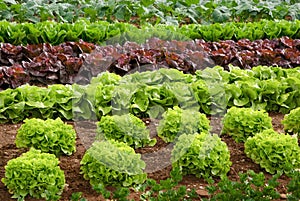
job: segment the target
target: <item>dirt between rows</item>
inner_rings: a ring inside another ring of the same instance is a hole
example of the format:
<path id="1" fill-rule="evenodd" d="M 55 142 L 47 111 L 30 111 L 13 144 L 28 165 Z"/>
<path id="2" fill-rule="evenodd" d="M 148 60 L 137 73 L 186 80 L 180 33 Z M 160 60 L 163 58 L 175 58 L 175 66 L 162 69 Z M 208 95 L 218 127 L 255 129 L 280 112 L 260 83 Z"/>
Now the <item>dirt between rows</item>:
<path id="1" fill-rule="evenodd" d="M 70 200 L 72 193 L 78 192 L 82 192 L 84 197 L 89 201 L 93 201 L 106 200 L 94 190 L 93 190 L 88 181 L 85 180 L 80 172 L 80 162 L 86 150 L 94 140 L 96 127 L 94 122 L 67 122 L 73 125 L 77 133 L 77 151 L 71 156 L 63 156 L 59 157 L 61 170 L 64 170 L 66 179 L 66 186 L 63 192 L 60 200 L 65 201 Z M 170 146 L 156 136 L 156 128 L 157 122 L 147 119 L 145 122 L 150 130 L 151 136 L 157 138 L 157 144 L 153 147 L 148 147 L 137 149 L 136 151 L 141 154 L 147 165 L 145 170 L 148 174 L 148 177 L 158 181 L 168 178 L 171 170 L 171 166 L 169 161 L 170 155 Z M 263 171 L 267 179 L 273 176 L 264 171 L 260 166 L 252 162 L 244 153 L 244 147 L 243 143 L 236 143 L 229 135 L 222 135 L 221 138 L 227 144 L 231 154 L 232 165 L 228 176 L 232 181 L 237 181 L 239 177 L 238 172 L 245 172 L 251 169 L 257 172 Z M 4 168 L 8 161 L 19 156 L 23 153 L 27 151 L 27 149 L 20 149 L 16 147 L 14 143 L 17 131 L 21 124 L 0 124 L 0 178 L 4 177 L 5 172 Z M 199 179 L 192 175 L 183 176 L 183 180 L 179 183 L 182 185 L 186 185 L 188 190 L 194 188 L 198 194 L 200 199 L 207 196 L 207 192 L 205 189 L 207 182 L 203 179 Z M 280 185 L 277 189 L 281 194 L 281 200 L 286 200 L 287 186 L 290 179 L 284 175 L 279 178 Z M 283 128 L 281 121 L 284 115 L 277 113 L 270 113 L 274 129 L 279 132 L 283 132 Z M 219 134 L 222 128 L 220 117 L 208 117 L 211 121 L 212 131 L 214 133 Z M 14 201 L 17 199 L 12 199 L 6 187 L 0 181 L 0 201 Z M 133 191 L 130 193 L 130 199 L 139 200 L 139 194 Z M 32 201 L 39 200 L 27 196 L 26 201 Z M 146 154 L 151 152 L 150 156 Z M 152 156 L 158 156 L 157 158 Z"/>

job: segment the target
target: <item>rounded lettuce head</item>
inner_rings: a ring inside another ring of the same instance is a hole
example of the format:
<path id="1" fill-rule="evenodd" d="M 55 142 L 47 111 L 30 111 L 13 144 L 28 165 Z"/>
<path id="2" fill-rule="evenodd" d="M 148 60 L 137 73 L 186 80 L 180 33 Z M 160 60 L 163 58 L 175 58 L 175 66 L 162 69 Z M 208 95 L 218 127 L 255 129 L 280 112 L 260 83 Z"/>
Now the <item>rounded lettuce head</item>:
<path id="1" fill-rule="evenodd" d="M 296 168 L 300 168 L 300 149 L 298 145 L 298 139 L 289 135 L 280 134 L 275 131 L 271 129 L 268 129 L 249 138 L 247 140 L 245 143 L 245 151 L 246 155 L 250 158 L 256 163 L 258 164 L 268 172 L 273 174 L 279 171 L 283 171 L 287 173 L 291 171 Z"/>
<path id="2" fill-rule="evenodd" d="M 47 153 L 43 153 L 39 150 L 32 148 L 27 152 L 21 155 L 20 157 L 10 160 L 5 167 L 5 178 L 2 179 L 2 181 L 9 190 L 9 192 L 13 194 L 13 197 L 22 200 L 28 195 L 37 198 L 44 198 L 47 200 L 59 200 L 61 194 L 64 188 L 65 184 L 65 176 L 63 172 L 58 165 L 59 161 L 55 155 Z"/>
<path id="3" fill-rule="evenodd" d="M 130 186 L 143 183 L 146 179 L 146 175 L 143 171 L 145 167 L 145 162 L 141 160 L 141 155 L 135 153 L 134 149 L 130 147 L 126 144 L 122 142 L 118 142 L 114 140 L 110 140 L 106 141 L 95 141 L 92 145 L 87 151 L 83 157 L 81 161 L 81 172 L 86 180 L 90 180 L 90 184 L 93 186 L 96 186 L 100 184 L 118 186 Z"/>
<path id="4" fill-rule="evenodd" d="M 227 143 L 222 142 L 219 136 L 215 134 L 205 133 L 207 132 L 203 132 L 199 134 L 190 135 L 184 134 L 179 137 L 173 149 L 171 158 L 173 167 L 179 167 L 184 175 L 188 174 L 192 174 L 198 177 L 208 178 L 212 176 L 217 176 L 224 177 L 229 172 L 231 164 L 230 157 L 230 153 L 226 144 Z"/>

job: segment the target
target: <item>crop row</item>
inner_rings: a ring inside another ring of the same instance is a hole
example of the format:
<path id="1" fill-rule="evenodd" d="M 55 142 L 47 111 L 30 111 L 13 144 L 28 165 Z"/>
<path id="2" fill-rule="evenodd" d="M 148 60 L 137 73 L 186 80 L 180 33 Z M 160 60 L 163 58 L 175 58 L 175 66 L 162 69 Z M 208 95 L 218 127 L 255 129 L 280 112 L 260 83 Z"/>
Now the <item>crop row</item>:
<path id="1" fill-rule="evenodd" d="M 9 88 L 14 88 L 26 83 L 45 84 L 63 83 L 64 84 L 73 83 L 84 61 L 84 58 L 95 49 L 95 45 L 81 41 L 77 42 L 67 42 L 56 46 L 52 46 L 49 44 L 44 44 L 21 46 L 15 46 L 7 43 L 1 44 L 0 51 L 1 58 L 0 59 L 0 86 L 2 89 Z"/>
<path id="2" fill-rule="evenodd" d="M 124 23 L 112 23 L 101 21 L 92 23 L 86 20 L 81 20 L 74 23 L 59 23 L 47 21 L 34 24 L 30 23 L 12 23 L 5 21 L 0 21 L 0 42 L 10 43 L 15 45 L 24 44 L 30 44 L 49 43 L 55 45 L 69 41 L 78 41 L 81 39 L 86 42 L 107 44 L 108 43 L 116 42 L 121 44 L 127 41 L 141 42 L 154 36 L 163 39 L 168 40 L 177 39 L 175 40 L 202 39 L 206 41 L 231 40 L 235 40 L 247 38 L 252 41 L 258 39 L 263 39 L 267 38 L 271 39 L 286 36 L 293 38 L 300 38 L 300 20 L 290 21 L 283 20 L 275 21 L 262 20 L 258 22 L 241 23 L 237 22 L 230 22 L 222 24 L 217 23 L 209 25 L 205 25 L 193 24 L 180 26 L 164 25 L 159 24 L 154 26 L 146 25 L 138 28 L 133 25 Z"/>
<path id="3" fill-rule="evenodd" d="M 60 22 L 67 22 L 71 23 L 81 18 L 85 18 L 94 21 L 100 20 L 115 21 L 123 21 L 138 24 L 143 24 L 148 23 L 155 24 L 159 23 L 172 24 L 205 23 L 210 23 L 234 21 L 257 21 L 261 19 L 267 19 L 271 20 L 278 19 L 287 19 L 291 20 L 300 19 L 299 13 L 300 11 L 300 4 L 295 1 L 289 1 L 273 0 L 272 2 L 266 1 L 262 1 L 258 2 L 254 0 L 238 1 L 240 0 L 220 1 L 207 0 L 203 1 L 197 0 L 188 1 L 178 0 L 146 1 L 144 0 L 139 2 L 132 0 L 121 1 L 113 0 L 98 1 L 94 0 L 72 1 L 71 0 L 65 1 L 54 0 L 54 1 L 45 0 L 39 1 L 27 1 L 1 0 L 0 19 L 4 19 L 9 21 L 24 22 L 37 22 L 49 20 L 54 20 Z"/>
<path id="4" fill-rule="evenodd" d="M 113 73 L 105 72 L 92 79 L 90 85 L 50 85 L 46 88 L 34 86 L 24 85 L 15 89 L 8 89 L 0 92 L 0 122 L 2 123 L 10 121 L 15 122 L 21 121 L 27 117 L 46 118 L 51 118 L 60 117 L 64 119 L 96 119 L 107 114 L 120 114 L 128 112 L 141 117 L 150 117 L 154 118 L 161 115 L 168 108 L 178 105 L 183 108 L 193 108 L 206 114 L 217 114 L 224 113 L 225 109 L 232 106 L 245 107 L 249 107 L 257 109 L 264 109 L 268 111 L 277 111 L 285 113 L 295 108 L 300 106 L 300 77 L 299 68 L 289 69 L 284 69 L 276 67 L 267 67 L 259 66 L 247 71 L 232 67 L 229 72 L 224 71 L 222 67 L 217 66 L 213 68 L 207 68 L 201 71 L 196 71 L 195 75 L 186 74 L 174 69 L 166 69 L 162 68 L 156 71 L 130 74 L 122 77 Z"/>
<path id="5" fill-rule="evenodd" d="M 155 38 L 150 39 L 142 45 L 132 42 L 125 43 L 123 46 L 118 45 L 114 46 L 99 46 L 84 42 L 67 42 L 54 47 L 49 44 L 45 44 L 21 46 L 15 46 L 7 43 L 1 44 L 0 51 L 0 89 L 15 88 L 25 83 L 36 84 L 69 84 L 86 82 L 91 77 L 95 77 L 99 73 L 105 71 L 113 72 L 120 75 L 124 75 L 133 71 L 155 70 L 161 68 L 174 68 L 184 72 L 194 74 L 196 70 L 217 65 L 223 66 L 227 71 L 229 65 L 237 66 L 243 69 L 250 69 L 255 66 L 263 65 L 270 66 L 279 66 L 285 68 L 293 68 L 300 65 L 300 39 L 293 40 L 283 36 L 282 38 L 269 40 L 257 40 L 252 42 L 246 39 L 240 40 L 236 42 L 229 40 L 217 42 L 204 42 L 203 40 L 187 41 L 166 41 Z"/>
<path id="6" fill-rule="evenodd" d="M 217 177 L 222 178 L 219 183 L 220 193 L 212 186 L 208 187 L 212 200 L 219 200 L 223 197 L 231 197 L 225 189 L 231 187 L 227 175 L 232 164 L 228 147 L 217 134 L 210 133 L 210 123 L 206 116 L 195 110 L 183 109 L 176 106 L 165 111 L 159 121 L 157 128 L 158 137 L 167 143 L 172 142 L 174 146 L 170 151 L 169 161 L 172 166 L 172 170 L 168 179 L 161 181 L 159 186 L 153 179 L 148 179 L 145 170 L 147 158 L 142 159 L 134 148 L 154 146 L 157 139 L 150 139 L 150 132 L 143 121 L 131 114 L 113 115 L 103 116 L 97 124 L 96 138 L 80 160 L 80 172 L 85 179 L 89 181 L 93 189 L 107 199 L 111 198 L 111 193 L 104 188 L 110 186 L 120 188 L 113 193 L 116 199 L 125 200 L 129 193 L 129 188 L 133 187 L 141 193 L 141 201 L 156 197 L 159 201 L 165 198 L 180 200 L 185 197 L 188 193 L 186 189 L 174 190 L 184 175 L 193 175 L 198 178 L 203 178 L 210 182 Z M 245 147 L 245 154 L 267 172 L 274 175 L 267 185 L 263 173 L 255 174 L 252 170 L 244 174 L 240 173 L 241 184 L 236 184 L 231 190 L 235 190 L 234 198 L 240 198 L 244 197 L 268 200 L 281 197 L 275 189 L 279 184 L 274 181 L 284 173 L 292 179 L 288 186 L 288 200 L 293 200 L 299 198 L 299 173 L 300 162 L 299 158 L 300 150 L 297 137 L 277 132 L 272 129 L 272 120 L 265 111 L 256 111 L 250 108 L 239 108 L 233 107 L 228 110 L 223 119 L 224 125 L 221 133 L 231 135 L 237 142 L 242 141 Z M 47 200 L 58 200 L 66 184 L 64 172 L 60 169 L 58 157 L 62 155 L 72 155 L 76 150 L 76 133 L 72 126 L 65 123 L 59 119 L 50 119 L 44 120 L 32 118 L 26 119 L 17 132 L 15 144 L 19 148 L 31 148 L 29 151 L 16 158 L 9 161 L 5 167 L 5 176 L 2 181 L 13 196 L 19 200 L 24 200 L 29 195 L 36 198 L 43 198 Z M 296 108 L 285 116 L 282 122 L 286 132 L 299 135 L 299 118 L 300 108 Z M 248 190 L 240 188 L 236 185 L 246 185 Z M 200 197 L 196 194 L 188 194 L 195 199 Z M 168 190 L 165 194 L 163 190 Z M 246 176 L 247 180 L 242 179 Z M 242 194 L 247 191 L 246 195 Z"/>

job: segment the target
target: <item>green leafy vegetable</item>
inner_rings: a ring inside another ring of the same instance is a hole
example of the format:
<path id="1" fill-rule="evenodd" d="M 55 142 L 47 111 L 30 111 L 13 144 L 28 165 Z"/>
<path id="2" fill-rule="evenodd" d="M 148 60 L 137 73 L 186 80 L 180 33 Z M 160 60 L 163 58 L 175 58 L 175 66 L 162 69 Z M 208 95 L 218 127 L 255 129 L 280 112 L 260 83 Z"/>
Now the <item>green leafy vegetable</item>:
<path id="1" fill-rule="evenodd" d="M 19 122 L 27 117 L 34 118 L 39 118 L 43 119 L 60 117 L 66 119 L 72 119 L 72 101 L 73 97 L 72 86 L 68 85 L 58 85 L 51 85 L 47 88 L 40 87 L 34 86 L 24 85 L 13 90 L 10 89 L 0 92 L 0 97 L 2 104 L 0 104 L 0 122 L 2 123 L 10 121 L 14 122 Z"/>
<path id="2" fill-rule="evenodd" d="M 23 124 L 18 131 L 15 142 L 17 147 L 21 148 L 22 147 L 33 147 L 42 151 L 43 152 L 52 153 L 56 155 L 65 154 L 70 155 L 76 151 L 76 133 L 72 126 L 65 123 L 59 118 L 55 120 L 50 119 L 44 120 L 33 118 L 31 119 L 25 119 Z"/>
<path id="3" fill-rule="evenodd" d="M 150 139 L 149 131 L 143 121 L 131 114 L 125 114 L 123 115 L 103 116 L 98 124 L 97 133 L 97 138 L 109 139 L 113 139 L 120 142 L 123 142 L 132 147 L 135 148 L 143 147 L 148 145 L 152 146 L 156 144 L 156 139 Z"/>
<path id="4" fill-rule="evenodd" d="M 0 12 L 0 16 L 4 19 L 11 21 L 22 22 L 28 22 L 26 21 L 36 22 L 48 20 L 54 20 L 60 22 L 67 22 L 72 23 L 84 17 L 92 21 L 106 20 L 111 22 L 116 21 L 128 22 L 140 25 L 149 23 L 154 24 L 160 23 L 169 24 L 177 24 L 203 23 L 205 24 L 219 22 L 238 21 L 242 22 L 257 21 L 264 19 L 268 19 L 272 20 L 279 19 L 286 19 L 294 20 L 300 18 L 299 14 L 300 6 L 298 2 L 294 1 L 288 1 L 274 0 L 271 2 L 262 1 L 258 2 L 254 0 L 240 1 L 236 0 L 226 1 L 217 1 L 209 0 L 201 1 L 197 0 L 179 1 L 166 0 L 156 1 L 145 1 L 137 2 L 133 0 L 120 1 L 114 0 L 105 0 L 100 2 L 95 0 L 83 0 L 79 1 L 61 0 L 48 1 L 44 0 L 38 1 L 26 1 L 4 0 L 1 3 L 3 8 Z"/>
<path id="5" fill-rule="evenodd" d="M 97 77 L 88 85 L 59 85 L 61 84 L 50 85 L 46 88 L 34 86 L 24 85 L 15 89 L 8 89 L 0 92 L 0 123 L 12 122 L 15 123 L 21 121 L 26 118 L 39 118 L 43 119 L 59 117 L 63 119 L 87 119 L 94 120 L 99 119 L 104 115 L 110 115 L 115 114 L 120 115 L 130 113 L 140 117 L 161 118 L 161 115 L 169 108 L 176 106 L 186 109 L 191 109 L 195 111 L 200 111 L 206 114 L 222 114 L 229 108 L 233 106 L 242 107 L 248 107 L 258 110 L 274 111 L 287 113 L 291 110 L 300 106 L 300 68 L 289 69 L 285 69 L 277 67 L 258 66 L 250 70 L 239 69 L 235 67 L 231 67 L 229 72 L 224 70 L 220 65 L 213 68 L 207 68 L 204 70 L 197 70 L 194 75 L 184 73 L 175 69 L 161 69 L 153 71 L 139 72 L 131 74 L 121 77 L 113 73 L 106 72 Z"/>
<path id="6" fill-rule="evenodd" d="M 252 137 L 249 137 L 245 143 L 245 151 L 246 155 L 250 158 L 256 163 L 258 164 L 268 172 L 272 174 L 282 171 L 286 173 L 290 172 L 294 169 L 300 168 L 300 148 L 298 145 L 298 139 L 289 135 L 280 134 L 271 129 L 268 129 L 259 133 Z"/>
<path id="7" fill-rule="evenodd" d="M 168 178 L 164 180 L 160 180 L 159 183 L 156 181 L 152 179 L 147 179 L 144 184 L 137 186 L 137 188 L 136 189 L 142 193 L 140 196 L 140 200 L 147 201 L 145 200 L 161 201 L 165 201 L 170 200 L 179 201 L 185 199 L 185 197 L 189 197 L 191 199 L 196 198 L 194 199 L 198 198 L 198 196 L 195 191 L 194 189 L 189 192 L 186 187 L 187 186 L 178 186 L 179 182 L 182 180 L 182 176 L 179 168 L 173 168 L 171 172 L 170 173 L 170 178 Z"/>
<path id="8" fill-rule="evenodd" d="M 213 201 L 220 200 L 260 200 L 267 201 L 280 198 L 280 194 L 274 189 L 280 184 L 277 180 L 281 174 L 274 175 L 265 185 L 265 177 L 263 173 L 264 172 L 256 173 L 252 170 L 249 170 L 245 173 L 239 173 L 239 181 L 230 181 L 228 177 L 224 177 L 220 182 L 218 182 L 217 186 L 212 185 L 207 187 L 208 191 L 212 195 L 209 200 Z M 204 199 L 206 201 L 209 199 Z"/>
<path id="9" fill-rule="evenodd" d="M 83 197 L 82 196 L 82 192 L 75 192 L 77 193 L 72 193 L 71 198 L 70 196 L 70 201 L 87 201 L 87 199 Z"/>
<path id="10" fill-rule="evenodd" d="M 223 120 L 223 125 L 222 134 L 227 134 L 233 137 L 233 139 L 237 142 L 244 142 L 246 141 L 248 137 L 256 135 L 256 134 L 261 132 L 264 130 L 272 128 L 272 121 L 271 117 L 267 116 L 269 115 L 263 111 L 256 111 L 250 108 L 243 108 L 231 107 L 227 112 Z"/>
<path id="11" fill-rule="evenodd" d="M 289 114 L 285 115 L 284 119 L 282 121 L 283 126 L 284 124 L 284 128 L 285 132 L 293 134 L 298 135 L 298 138 L 300 138 L 300 108 L 296 108 L 296 109 L 291 110 Z"/>
<path id="12" fill-rule="evenodd" d="M 250 22 L 246 23 L 238 22 L 231 22 L 220 24 L 217 23 L 208 25 L 198 24 L 191 24 L 179 26 L 177 25 L 164 25 L 160 24 L 154 25 L 142 25 L 139 29 L 133 25 L 125 23 L 110 23 L 106 21 L 90 21 L 81 18 L 81 19 L 71 23 L 61 23 L 50 21 L 46 21 L 34 23 L 17 23 L 5 21 L 0 21 L 0 41 L 16 45 L 23 44 L 34 44 L 45 43 L 58 44 L 69 41 L 79 41 L 80 38 L 84 41 L 98 44 L 105 43 L 115 44 L 120 42 L 123 43 L 129 40 L 141 43 L 147 39 L 153 37 L 158 37 L 162 39 L 175 39 L 180 40 L 193 39 L 203 39 L 206 41 L 233 40 L 237 40 L 247 38 L 253 40 L 268 38 L 269 39 L 285 36 L 296 39 L 299 38 L 299 28 L 300 20 L 291 21 L 285 20 L 279 20 L 275 22 L 263 19 L 258 22 Z M 5 8 L 1 10 L 7 12 Z"/>
<path id="13" fill-rule="evenodd" d="M 166 142 L 172 142 L 176 139 L 182 134 L 192 134 L 204 132 L 206 133 L 209 132 L 210 128 L 209 121 L 204 114 L 201 113 L 197 111 L 191 109 L 185 110 L 182 109 L 177 106 L 176 106 L 172 108 L 174 109 L 169 108 L 165 113 L 162 114 L 163 118 L 159 123 L 157 130 L 158 136 L 164 140 Z"/>
<path id="14" fill-rule="evenodd" d="M 5 167 L 5 178 L 2 179 L 2 181 L 9 190 L 9 192 L 13 194 L 13 198 L 17 198 L 23 201 L 27 195 L 29 195 L 35 198 L 43 198 L 47 200 L 59 200 L 61 194 L 64 188 L 65 184 L 65 177 L 63 172 L 58 165 L 59 161 L 55 155 L 46 153 L 41 153 L 41 151 L 33 149 L 21 155 L 20 157 L 10 160 Z"/>
<path id="15" fill-rule="evenodd" d="M 300 169 L 292 171 L 290 178 L 292 178 L 287 186 L 289 194 L 287 195 L 288 201 L 298 201 L 300 198 L 300 190 L 299 192 L 300 186 L 300 172 L 299 170 Z"/>
<path id="16" fill-rule="evenodd" d="M 86 180 L 89 180 L 92 187 L 100 185 L 98 184 L 117 186 L 130 186 L 143 183 L 146 179 L 147 175 L 142 171 L 145 167 L 145 163 L 140 159 L 140 155 L 135 153 L 133 148 L 122 142 L 118 142 L 113 140 L 107 141 L 95 141 L 92 145 L 87 151 L 80 162 L 81 166 L 81 172 Z"/>
<path id="17" fill-rule="evenodd" d="M 206 179 L 216 176 L 224 177 L 229 172 L 231 164 L 230 157 L 230 153 L 226 144 L 222 142 L 218 135 L 214 134 L 212 135 L 207 132 L 203 132 L 200 134 L 188 135 L 184 134 L 179 137 L 172 152 L 171 160 L 173 169 L 179 167 L 183 175 L 192 174 L 199 178 L 202 177 Z"/>

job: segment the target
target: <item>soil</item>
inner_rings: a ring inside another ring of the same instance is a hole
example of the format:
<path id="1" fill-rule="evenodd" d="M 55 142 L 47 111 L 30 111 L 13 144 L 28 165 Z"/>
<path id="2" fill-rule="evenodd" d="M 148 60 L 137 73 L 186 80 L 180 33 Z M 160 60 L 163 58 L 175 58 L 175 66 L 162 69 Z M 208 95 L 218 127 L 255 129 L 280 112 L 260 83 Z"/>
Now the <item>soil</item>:
<path id="1" fill-rule="evenodd" d="M 103 197 L 93 190 L 88 181 L 86 181 L 80 173 L 80 161 L 88 147 L 90 146 L 94 139 L 95 135 L 95 122 L 67 122 L 73 125 L 77 133 L 77 152 L 71 156 L 60 156 L 60 166 L 62 170 L 64 170 L 66 178 L 66 186 L 63 192 L 60 200 L 65 201 L 70 200 L 72 193 L 78 192 L 82 192 L 84 197 L 89 201 L 95 201 L 104 200 Z M 168 178 L 171 167 L 169 162 L 171 145 L 165 143 L 156 136 L 156 130 L 155 128 L 158 122 L 150 119 L 144 119 L 149 128 L 152 136 L 157 138 L 157 144 L 153 147 L 148 147 L 137 149 L 136 151 L 141 154 L 147 165 L 146 170 L 148 177 L 157 180 L 157 181 Z M 272 175 L 268 174 L 244 154 L 244 147 L 243 143 L 236 143 L 229 135 L 222 135 L 221 138 L 227 144 L 231 154 L 232 165 L 228 176 L 232 181 L 237 181 L 239 177 L 238 172 L 245 172 L 251 169 L 257 172 L 263 172 L 268 179 L 272 177 Z M 20 149 L 16 147 L 14 142 L 17 131 L 21 124 L 4 124 L 0 125 L 0 178 L 4 177 L 5 171 L 4 167 L 9 160 L 17 157 L 28 150 L 26 149 Z M 191 175 L 183 176 L 183 179 L 180 185 L 186 185 L 188 190 L 194 188 L 198 194 L 200 199 L 207 196 L 205 188 L 208 184 L 204 179 L 197 178 Z M 277 190 L 281 195 L 281 200 L 286 200 L 287 185 L 290 180 L 287 176 L 283 175 L 279 179 L 280 184 Z M 281 121 L 284 115 L 275 113 L 268 114 L 272 117 L 274 129 L 279 132 L 283 132 L 283 128 Z M 0 201 L 14 201 L 17 199 L 12 199 L 6 187 L 0 181 Z M 222 129 L 220 117 L 209 117 L 213 128 L 213 133 L 220 134 L 221 129 Z M 138 194 L 132 191 L 129 198 L 138 200 L 139 196 Z M 29 197 L 25 201 L 35 201 L 38 200 Z"/>

